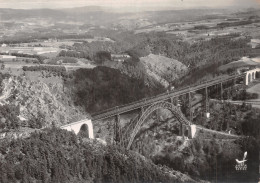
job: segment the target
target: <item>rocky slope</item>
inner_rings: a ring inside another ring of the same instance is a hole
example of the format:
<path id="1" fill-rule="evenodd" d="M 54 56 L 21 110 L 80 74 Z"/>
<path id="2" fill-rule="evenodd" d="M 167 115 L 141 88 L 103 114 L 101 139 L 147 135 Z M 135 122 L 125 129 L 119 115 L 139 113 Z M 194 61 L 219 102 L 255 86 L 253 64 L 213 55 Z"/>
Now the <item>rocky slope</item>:
<path id="1" fill-rule="evenodd" d="M 63 87 L 63 82 L 54 84 L 44 82 L 40 80 L 36 81 L 33 81 L 25 77 L 15 77 L 13 76 L 8 79 L 2 80 L 5 85 L 3 92 L 4 99 L 0 102 L 8 104 L 13 104 L 20 107 L 20 115 L 21 119 L 26 120 L 43 118 L 41 119 L 45 122 L 44 126 L 48 126 L 54 124 L 58 126 L 70 122 L 76 121 L 79 116 L 83 117 L 83 116 L 87 117 L 85 113 L 80 110 L 79 108 L 74 106 L 70 96 Z"/>
<path id="2" fill-rule="evenodd" d="M 149 54 L 148 56 L 142 57 L 140 58 L 141 62 L 145 66 L 147 74 L 160 83 L 166 88 L 168 87 L 170 82 L 178 78 L 182 75 L 187 71 L 187 67 L 179 61 L 159 55 Z"/>
<path id="3" fill-rule="evenodd" d="M 121 73 L 123 73 L 133 78 L 144 80 L 145 84 L 150 87 L 154 87 L 163 86 L 165 89 L 169 86 L 172 81 L 183 76 L 187 72 L 188 68 L 183 64 L 177 60 L 169 58 L 166 57 L 161 55 L 150 54 L 147 56 L 141 57 L 139 62 L 130 63 L 125 61 L 124 63 L 118 62 L 106 62 L 105 61 L 104 66 L 117 69 L 121 71 Z"/>

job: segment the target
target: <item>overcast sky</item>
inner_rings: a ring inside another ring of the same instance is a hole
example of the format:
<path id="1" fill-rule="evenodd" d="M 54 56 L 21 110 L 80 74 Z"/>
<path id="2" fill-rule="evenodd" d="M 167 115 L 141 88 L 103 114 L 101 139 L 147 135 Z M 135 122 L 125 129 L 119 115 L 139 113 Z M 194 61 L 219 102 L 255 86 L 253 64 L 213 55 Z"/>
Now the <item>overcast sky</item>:
<path id="1" fill-rule="evenodd" d="M 233 7 L 246 7 L 244 8 L 253 7 L 260 7 L 260 0 L 0 0 L 0 8 L 28 9 L 37 8 L 66 8 L 88 6 L 98 6 L 111 7 L 116 9 L 123 8 L 146 10 L 147 8 L 160 9 L 174 9 L 191 8 L 208 7 L 212 8 Z"/>

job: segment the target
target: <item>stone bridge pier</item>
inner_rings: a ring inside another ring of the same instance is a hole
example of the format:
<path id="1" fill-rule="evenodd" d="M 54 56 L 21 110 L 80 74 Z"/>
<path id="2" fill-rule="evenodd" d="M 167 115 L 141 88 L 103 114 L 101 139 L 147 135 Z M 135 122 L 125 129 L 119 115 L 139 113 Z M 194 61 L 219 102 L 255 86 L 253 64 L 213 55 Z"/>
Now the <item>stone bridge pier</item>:
<path id="1" fill-rule="evenodd" d="M 181 134 L 179 135 L 184 137 L 185 136 L 189 138 L 190 139 L 194 138 L 196 133 L 196 125 L 192 125 L 194 124 L 190 125 L 181 125 L 180 133 Z"/>

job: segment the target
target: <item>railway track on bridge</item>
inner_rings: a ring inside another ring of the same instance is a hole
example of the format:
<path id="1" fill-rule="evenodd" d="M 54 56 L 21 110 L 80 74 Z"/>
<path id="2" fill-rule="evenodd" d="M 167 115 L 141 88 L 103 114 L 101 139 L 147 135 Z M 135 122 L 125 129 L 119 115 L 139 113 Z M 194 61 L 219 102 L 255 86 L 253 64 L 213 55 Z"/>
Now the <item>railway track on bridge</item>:
<path id="1" fill-rule="evenodd" d="M 236 74 L 225 77 L 215 79 L 203 82 L 199 84 L 193 85 L 175 90 L 173 91 L 167 92 L 148 98 L 147 98 L 127 104 L 119 106 L 118 106 L 96 113 L 92 115 L 92 120 L 95 121 L 104 119 L 115 116 L 116 115 L 124 113 L 147 106 L 159 101 L 166 100 L 173 98 L 193 92 L 212 86 L 232 80 L 239 78 L 245 77 L 247 73 L 243 73 L 241 74 Z"/>

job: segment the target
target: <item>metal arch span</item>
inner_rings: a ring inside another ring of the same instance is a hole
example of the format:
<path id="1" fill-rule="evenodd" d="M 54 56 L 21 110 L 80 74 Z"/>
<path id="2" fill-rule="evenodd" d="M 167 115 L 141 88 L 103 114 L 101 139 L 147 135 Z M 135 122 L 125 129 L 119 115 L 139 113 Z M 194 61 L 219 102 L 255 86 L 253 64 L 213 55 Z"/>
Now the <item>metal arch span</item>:
<path id="1" fill-rule="evenodd" d="M 127 149 L 131 149 L 130 148 L 133 142 L 135 137 L 140 129 L 145 120 L 150 114 L 156 110 L 161 108 L 170 110 L 174 115 L 177 120 L 181 123 L 185 125 L 191 125 L 191 121 L 190 123 L 184 116 L 180 110 L 174 105 L 168 102 L 162 101 L 163 102 L 158 102 L 153 104 L 146 109 L 141 116 L 136 125 L 130 137 L 129 144 L 128 142 Z"/>

